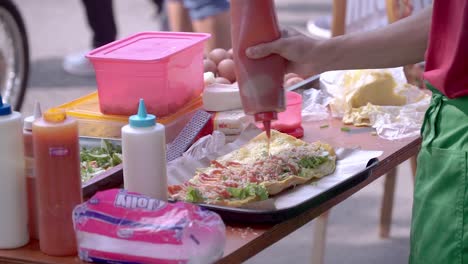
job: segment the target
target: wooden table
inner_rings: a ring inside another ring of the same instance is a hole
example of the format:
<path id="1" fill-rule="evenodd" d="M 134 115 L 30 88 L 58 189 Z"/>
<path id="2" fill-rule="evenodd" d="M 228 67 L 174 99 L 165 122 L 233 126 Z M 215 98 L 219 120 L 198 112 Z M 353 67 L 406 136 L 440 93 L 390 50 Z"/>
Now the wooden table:
<path id="1" fill-rule="evenodd" d="M 313 141 L 320 140 L 331 144 L 337 147 L 360 147 L 367 150 L 382 150 L 383 154 L 379 159 L 380 161 L 369 178 L 319 206 L 281 223 L 274 225 L 257 226 L 227 225 L 227 242 L 223 258 L 218 263 L 238 263 L 246 260 L 273 244 L 338 204 L 417 153 L 421 142 L 419 138 L 412 138 L 395 141 L 388 141 L 371 134 L 368 129 L 352 128 L 351 132 L 345 132 L 341 131 L 342 124 L 340 120 L 331 119 L 324 121 L 309 123 L 304 126 L 306 132 L 304 141 Z M 63 264 L 72 263 L 81 263 L 77 257 L 67 257 L 63 258 L 47 256 L 38 251 L 38 242 L 34 241 L 22 248 L 14 250 L 0 250 L 0 262 L 5 263 L 59 263 Z M 320 129 L 321 125 L 329 124 L 329 127 Z"/>

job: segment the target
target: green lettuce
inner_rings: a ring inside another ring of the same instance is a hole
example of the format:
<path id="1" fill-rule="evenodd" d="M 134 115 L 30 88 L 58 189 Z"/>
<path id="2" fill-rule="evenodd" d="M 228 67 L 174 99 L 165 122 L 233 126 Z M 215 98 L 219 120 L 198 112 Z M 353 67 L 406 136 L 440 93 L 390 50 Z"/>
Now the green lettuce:
<path id="1" fill-rule="evenodd" d="M 195 203 L 199 203 L 204 201 L 204 199 L 200 191 L 197 189 L 193 187 L 189 187 L 187 188 L 186 197 L 186 201 L 189 202 Z"/>
<path id="2" fill-rule="evenodd" d="M 263 185 L 254 184 L 250 184 L 243 188 L 234 188 L 230 187 L 226 189 L 231 195 L 233 197 L 242 200 L 252 196 L 257 196 L 261 199 L 259 200 L 264 200 L 268 199 L 268 193 L 266 189 Z"/>
<path id="3" fill-rule="evenodd" d="M 90 148 L 83 147 L 80 149 L 81 169 L 81 176 L 83 183 L 89 180 L 96 175 L 112 167 L 119 165 L 122 161 L 122 154 L 121 146 L 112 144 L 109 140 L 103 139 L 100 147 L 96 147 Z"/>
<path id="4" fill-rule="evenodd" d="M 311 157 L 305 157 L 301 159 L 298 163 L 301 168 L 312 169 L 316 168 L 327 161 L 329 157 L 325 156 L 313 156 Z"/>

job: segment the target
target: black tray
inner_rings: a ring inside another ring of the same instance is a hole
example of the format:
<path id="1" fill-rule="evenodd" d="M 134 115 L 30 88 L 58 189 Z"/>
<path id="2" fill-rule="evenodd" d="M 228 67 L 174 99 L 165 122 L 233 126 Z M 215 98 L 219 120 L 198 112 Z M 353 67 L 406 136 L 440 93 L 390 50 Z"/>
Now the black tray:
<path id="1" fill-rule="evenodd" d="M 220 215 L 225 222 L 231 222 L 249 224 L 255 224 L 276 223 L 281 222 L 298 215 L 306 211 L 316 207 L 331 199 L 362 182 L 370 176 L 374 167 L 378 164 L 378 158 L 373 158 L 367 164 L 366 169 L 352 176 L 317 195 L 294 206 L 277 210 L 264 210 L 241 208 L 237 208 L 203 204 L 199 205 L 209 210 L 214 211 Z"/>

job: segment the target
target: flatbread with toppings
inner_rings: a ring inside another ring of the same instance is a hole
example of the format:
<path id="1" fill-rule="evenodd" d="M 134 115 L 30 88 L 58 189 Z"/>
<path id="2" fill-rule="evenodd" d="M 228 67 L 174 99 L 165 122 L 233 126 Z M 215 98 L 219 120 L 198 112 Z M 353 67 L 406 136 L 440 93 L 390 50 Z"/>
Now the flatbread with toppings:
<path id="1" fill-rule="evenodd" d="M 270 155 L 268 155 L 268 142 L 265 132 L 259 135 L 239 149 L 212 161 L 210 167 L 199 169 L 194 177 L 183 184 L 169 186 L 169 192 L 172 199 L 190 202 L 236 207 L 240 207 L 252 202 L 268 199 L 270 195 L 275 195 L 292 186 L 303 184 L 314 178 L 320 178 L 334 172 L 336 165 L 336 155 L 333 148 L 328 144 L 320 142 L 309 143 L 276 131 L 272 131 L 270 143 Z"/>

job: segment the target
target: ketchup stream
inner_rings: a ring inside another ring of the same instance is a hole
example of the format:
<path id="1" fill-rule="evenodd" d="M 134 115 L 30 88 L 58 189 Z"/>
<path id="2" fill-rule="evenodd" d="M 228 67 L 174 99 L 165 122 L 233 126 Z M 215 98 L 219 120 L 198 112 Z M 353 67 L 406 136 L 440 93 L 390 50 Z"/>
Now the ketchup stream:
<path id="1" fill-rule="evenodd" d="M 263 123 L 267 138 L 267 148 L 268 158 L 270 155 L 270 149 L 271 133 L 271 120 L 264 120 Z"/>

